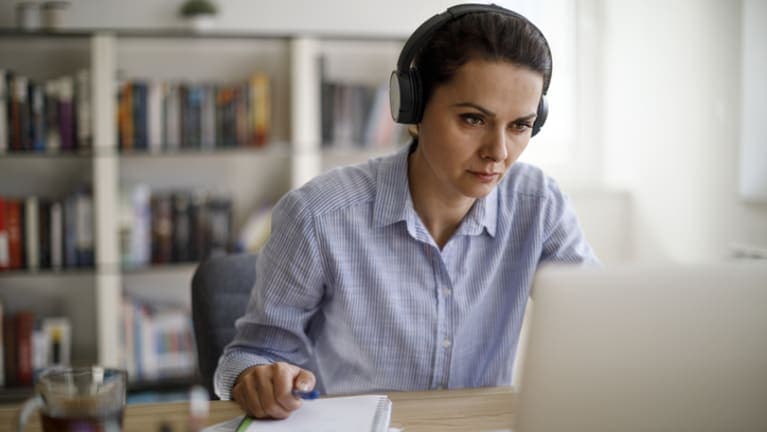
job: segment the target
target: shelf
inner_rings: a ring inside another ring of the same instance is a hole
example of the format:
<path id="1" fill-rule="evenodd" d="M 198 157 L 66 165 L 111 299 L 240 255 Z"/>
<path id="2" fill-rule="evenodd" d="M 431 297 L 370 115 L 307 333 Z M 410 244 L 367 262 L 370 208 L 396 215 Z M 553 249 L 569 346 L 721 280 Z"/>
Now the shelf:
<path id="1" fill-rule="evenodd" d="M 171 29 L 112 29 L 104 28 L 82 29 L 69 29 L 53 31 L 46 30 L 34 31 L 25 31 L 13 28 L 0 28 L 0 38 L 26 38 L 31 39 L 54 38 L 70 38 L 75 39 L 88 38 L 96 34 L 109 34 L 119 37 L 133 38 L 188 39 L 264 39 L 287 40 L 301 37 L 316 38 L 326 40 L 346 41 L 346 40 L 367 42 L 374 41 L 399 41 L 403 42 L 407 39 L 407 35 L 374 33 L 366 34 L 349 34 L 320 31 L 296 33 L 290 32 L 270 33 L 266 32 L 227 30 L 217 30 L 198 32 L 183 28 Z"/>
<path id="2" fill-rule="evenodd" d="M 91 267 L 89 268 L 84 268 L 46 269 L 31 270 L 25 269 L 4 270 L 0 271 L 0 278 L 35 277 L 55 277 L 78 276 L 90 276 L 95 275 L 95 269 Z"/>
<path id="3" fill-rule="evenodd" d="M 91 149 L 87 149 L 83 150 L 68 151 L 56 150 L 34 151 L 8 151 L 0 154 L 0 161 L 5 160 L 11 160 L 15 161 L 29 159 L 34 159 L 36 160 L 48 158 L 60 159 L 65 158 L 75 158 L 73 159 L 87 158 L 91 157 L 94 153 Z"/>
<path id="4" fill-rule="evenodd" d="M 148 266 L 146 267 L 123 267 L 122 270 L 123 275 L 127 277 L 133 276 L 144 275 L 169 273 L 173 274 L 180 273 L 192 273 L 197 268 L 198 264 L 197 262 L 184 262 L 182 263 L 172 263 Z"/>
<path id="5" fill-rule="evenodd" d="M 33 392 L 33 387 L 2 387 L 0 390 L 0 404 L 17 404 L 22 402 L 26 399 L 32 396 Z"/>
<path id="6" fill-rule="evenodd" d="M 289 144 L 285 142 L 273 142 L 262 148 L 250 147 L 219 147 L 212 149 L 186 149 L 172 150 L 150 151 L 117 151 L 120 158 L 127 159 L 175 158 L 176 157 L 191 158 L 202 157 L 206 158 L 215 157 L 231 157 L 251 156 L 258 157 L 262 156 L 267 157 L 275 156 L 282 157 L 289 157 L 291 154 L 288 148 Z"/>

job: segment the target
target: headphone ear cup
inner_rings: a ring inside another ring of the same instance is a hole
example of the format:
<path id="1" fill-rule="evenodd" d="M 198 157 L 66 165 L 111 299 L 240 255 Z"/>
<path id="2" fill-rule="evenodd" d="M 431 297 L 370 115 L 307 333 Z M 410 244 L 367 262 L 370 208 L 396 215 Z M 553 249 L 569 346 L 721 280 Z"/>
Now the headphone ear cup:
<path id="1" fill-rule="evenodd" d="M 548 103 L 547 99 L 545 95 L 543 95 L 540 100 L 537 110 L 537 116 L 533 126 L 531 137 L 538 134 L 545 123 L 548 115 Z"/>
<path id="2" fill-rule="evenodd" d="M 414 124 L 420 122 L 422 115 L 422 102 L 420 81 L 420 77 L 416 69 L 412 68 L 405 72 L 394 71 L 390 78 L 390 86 L 389 90 L 390 106 L 392 117 L 395 122 L 405 124 Z"/>

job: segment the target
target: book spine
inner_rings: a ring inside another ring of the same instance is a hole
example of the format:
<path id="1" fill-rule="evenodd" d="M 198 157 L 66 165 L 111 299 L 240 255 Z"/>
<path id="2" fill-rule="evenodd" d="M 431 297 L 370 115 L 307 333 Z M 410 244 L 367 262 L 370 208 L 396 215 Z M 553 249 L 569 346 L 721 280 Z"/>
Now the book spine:
<path id="1" fill-rule="evenodd" d="M 21 214 L 21 203 L 17 200 L 6 200 L 6 220 L 8 233 L 9 265 L 9 269 L 21 269 L 23 265 L 23 255 L 22 257 L 23 248 L 22 244 L 23 240 Z"/>
<path id="2" fill-rule="evenodd" d="M 203 91 L 201 129 L 201 133 L 202 139 L 201 146 L 203 149 L 210 150 L 215 149 L 216 142 L 215 95 L 214 85 L 208 84 L 203 86 Z"/>
<path id="3" fill-rule="evenodd" d="M 151 152 L 156 153 L 160 152 L 162 148 L 163 134 L 162 126 L 163 120 L 162 116 L 163 94 L 163 87 L 160 81 L 153 80 L 148 83 L 147 117 L 148 141 L 148 147 Z"/>
<path id="4" fill-rule="evenodd" d="M 172 233 L 172 206 L 170 197 L 166 194 L 152 196 L 151 201 L 152 225 L 152 263 L 157 264 L 168 263 L 172 261 L 172 252 L 173 248 Z"/>
<path id="5" fill-rule="evenodd" d="M 0 195 L 0 271 L 10 269 L 10 256 L 9 245 L 6 210 L 6 200 Z"/>
<path id="6" fill-rule="evenodd" d="M 33 363 L 32 342 L 34 328 L 35 318 L 33 313 L 26 311 L 16 312 L 15 319 L 16 340 L 17 350 L 16 364 L 17 382 L 18 385 L 27 386 L 32 384 L 33 372 Z"/>
<path id="7" fill-rule="evenodd" d="M 59 200 L 51 204 L 50 211 L 50 258 L 51 268 L 56 269 L 60 269 L 64 267 L 63 251 L 64 247 L 63 224 L 64 219 L 63 214 L 62 204 Z"/>
<path id="8" fill-rule="evenodd" d="M 13 88 L 13 93 L 11 107 L 11 120 L 12 136 L 11 149 L 18 151 L 22 151 L 29 148 L 29 137 L 28 133 L 29 127 L 29 112 L 27 104 L 27 81 L 26 77 L 17 75 L 12 78 Z"/>
<path id="9" fill-rule="evenodd" d="M 180 149 L 180 118 L 179 95 L 178 86 L 174 83 L 166 83 L 164 87 L 165 89 L 164 101 L 165 113 L 165 149 L 173 151 Z"/>
<path id="10" fill-rule="evenodd" d="M 38 259 L 40 269 L 51 269 L 51 263 L 51 202 L 47 200 L 38 200 L 38 233 L 39 237 L 38 248 L 39 257 Z"/>
<path id="11" fill-rule="evenodd" d="M 3 317 L 3 344 L 4 348 L 3 353 L 4 362 L 5 382 L 6 386 L 13 386 L 17 384 L 17 375 L 16 368 L 18 360 L 17 359 L 17 347 L 15 321 L 14 317 L 10 314 L 5 313 Z"/>
<path id="12" fill-rule="evenodd" d="M 63 250 L 64 266 L 67 268 L 73 268 L 77 267 L 76 229 L 77 225 L 76 196 L 70 195 L 65 199 L 63 207 L 64 218 L 63 243 Z"/>
<path id="13" fill-rule="evenodd" d="M 38 200 L 35 196 L 26 197 L 25 204 L 25 222 L 24 226 L 25 230 L 25 246 L 27 268 L 34 271 L 39 269 L 39 231 L 38 208 Z"/>
<path id="14" fill-rule="evenodd" d="M 173 244 L 173 250 L 172 254 L 174 262 L 187 262 L 191 260 L 190 248 L 191 234 L 190 198 L 188 194 L 183 192 L 174 193 L 172 198 L 173 204 L 173 211 L 172 224 L 173 234 L 172 238 Z"/>
<path id="15" fill-rule="evenodd" d="M 145 185 L 138 185 L 133 190 L 130 197 L 132 210 L 132 216 L 133 224 L 130 236 L 131 248 L 131 256 L 130 260 L 133 265 L 140 266 L 145 266 L 150 264 L 152 259 L 152 231 L 151 194 L 150 188 Z"/>
<path id="16" fill-rule="evenodd" d="M 2 301 L 0 301 L 0 389 L 6 385 L 5 372 L 5 364 L 4 351 L 5 353 L 4 344 L 4 315 L 5 317 L 4 307 Z"/>
<path id="17" fill-rule="evenodd" d="M 9 101 L 7 86 L 7 72 L 0 68 L 0 154 L 5 154 L 9 148 L 8 140 L 9 142 L 8 114 L 7 107 L 8 109 Z"/>
<path id="18" fill-rule="evenodd" d="M 122 143 L 121 150 L 128 151 L 132 151 L 134 147 L 135 132 L 134 129 L 133 90 L 134 86 L 131 81 L 126 81 L 121 92 L 122 98 L 120 103 L 122 116 L 121 119 L 121 141 Z"/>
<path id="19" fill-rule="evenodd" d="M 75 228 L 76 232 L 75 236 L 76 240 L 76 261 L 78 267 L 91 267 L 94 263 L 94 247 L 93 228 L 94 224 L 93 213 L 93 202 L 90 193 L 85 191 L 81 191 L 76 194 L 76 224 Z"/>
<path id="20" fill-rule="evenodd" d="M 133 149 L 144 151 L 148 150 L 147 133 L 147 83 L 142 81 L 136 81 L 133 83 L 132 96 L 132 102 L 133 124 L 134 138 Z"/>
<path id="21" fill-rule="evenodd" d="M 82 69 L 77 72 L 76 77 L 76 98 L 75 102 L 77 109 L 76 121 L 77 129 L 77 147 L 81 149 L 86 149 L 91 147 L 92 143 L 91 91 L 91 87 L 90 72 L 86 69 Z"/>
<path id="22" fill-rule="evenodd" d="M 71 151 L 75 150 L 75 145 L 74 112 L 73 101 L 74 85 L 71 77 L 64 77 L 59 80 L 59 101 L 58 105 L 59 121 L 58 125 L 61 144 L 61 149 L 67 151 Z"/>
<path id="23" fill-rule="evenodd" d="M 48 80 L 45 85 L 46 136 L 46 148 L 50 151 L 58 151 L 61 147 L 58 116 L 59 100 L 59 86 L 57 80 Z"/>
<path id="24" fill-rule="evenodd" d="M 35 83 L 30 83 L 29 88 L 29 96 L 31 113 L 30 120 L 31 144 L 32 150 L 39 152 L 44 152 L 46 148 L 45 137 L 46 139 L 45 124 L 45 100 L 44 89 L 42 85 Z"/>
<path id="25" fill-rule="evenodd" d="M 269 140 L 271 116 L 271 104 L 270 83 L 269 76 L 264 73 L 257 73 L 252 76 L 250 80 L 252 110 L 253 116 L 252 124 L 253 132 L 253 142 L 255 146 L 260 147 L 265 146 Z"/>

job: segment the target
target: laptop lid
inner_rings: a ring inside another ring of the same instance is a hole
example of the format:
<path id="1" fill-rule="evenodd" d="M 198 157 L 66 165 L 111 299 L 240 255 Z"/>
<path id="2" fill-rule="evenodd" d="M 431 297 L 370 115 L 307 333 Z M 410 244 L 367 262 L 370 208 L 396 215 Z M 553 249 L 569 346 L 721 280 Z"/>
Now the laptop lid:
<path id="1" fill-rule="evenodd" d="M 516 406 L 516 432 L 569 431 L 767 431 L 767 265 L 763 263 L 721 263 L 706 265 L 629 266 L 599 269 L 569 268 L 545 268 L 536 275 L 532 296 L 533 302 L 529 341 L 522 370 L 521 387 Z"/>

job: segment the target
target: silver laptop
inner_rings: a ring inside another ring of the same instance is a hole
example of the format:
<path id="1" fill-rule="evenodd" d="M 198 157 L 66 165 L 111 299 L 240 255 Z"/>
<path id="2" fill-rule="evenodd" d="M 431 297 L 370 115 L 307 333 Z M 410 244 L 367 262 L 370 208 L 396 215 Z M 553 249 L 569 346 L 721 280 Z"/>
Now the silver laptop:
<path id="1" fill-rule="evenodd" d="M 767 431 L 767 263 L 753 263 L 685 266 L 637 266 L 599 269 L 545 268 L 536 275 L 527 350 L 523 360 L 520 393 L 515 404 L 516 419 L 515 432 L 588 431 Z"/>

